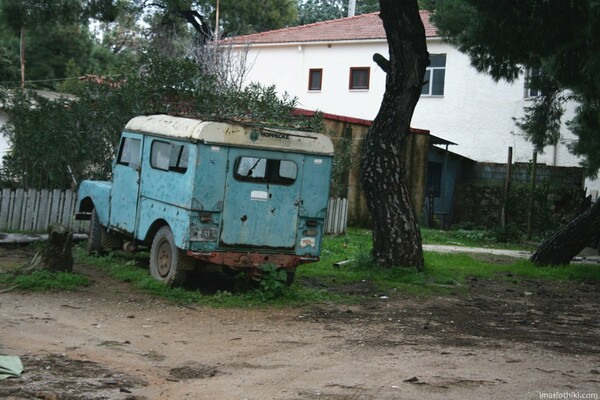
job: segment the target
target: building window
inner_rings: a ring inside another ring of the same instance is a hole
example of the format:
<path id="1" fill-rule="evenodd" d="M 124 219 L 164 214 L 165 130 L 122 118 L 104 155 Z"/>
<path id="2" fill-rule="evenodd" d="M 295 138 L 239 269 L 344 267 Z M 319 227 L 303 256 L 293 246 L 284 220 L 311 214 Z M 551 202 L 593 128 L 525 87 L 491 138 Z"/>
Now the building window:
<path id="1" fill-rule="evenodd" d="M 352 90 L 369 90 L 370 71 L 370 67 L 351 67 L 350 70 L 350 81 L 349 88 Z"/>
<path id="2" fill-rule="evenodd" d="M 310 69 L 309 72 L 309 79 L 308 90 L 311 91 L 320 91 L 322 87 L 322 82 L 323 70 L 321 69 Z"/>
<path id="3" fill-rule="evenodd" d="M 535 84 L 536 78 L 540 76 L 541 72 L 540 68 L 528 68 L 525 73 L 525 97 L 528 98 L 543 96 L 543 91 L 538 88 L 534 88 Z"/>
<path id="4" fill-rule="evenodd" d="M 444 95 L 445 74 L 446 62 L 446 54 L 430 54 L 430 64 L 426 69 L 424 79 L 424 83 L 421 94 L 423 96 L 440 96 Z"/>

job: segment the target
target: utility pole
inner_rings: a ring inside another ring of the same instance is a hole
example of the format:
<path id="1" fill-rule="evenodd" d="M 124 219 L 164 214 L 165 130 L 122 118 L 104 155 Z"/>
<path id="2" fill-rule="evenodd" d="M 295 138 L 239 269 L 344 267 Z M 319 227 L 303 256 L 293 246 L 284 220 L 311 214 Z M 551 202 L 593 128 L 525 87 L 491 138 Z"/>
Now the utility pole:
<path id="1" fill-rule="evenodd" d="M 356 0 L 349 0 L 348 5 L 348 17 L 352 17 L 355 16 L 355 12 Z"/>
<path id="2" fill-rule="evenodd" d="M 219 62 L 218 60 L 219 56 L 218 52 L 219 28 L 219 15 L 220 1 L 216 0 L 215 21 L 214 34 L 213 39 L 214 53 L 213 57 L 214 57 L 212 64 L 213 64 L 212 68 L 214 68 L 215 73 L 218 69 Z"/>
<path id="3" fill-rule="evenodd" d="M 25 62 L 26 64 L 25 57 L 25 27 L 23 26 L 21 27 L 20 38 L 20 56 L 21 78 L 21 90 L 24 90 L 25 86 Z"/>
<path id="4" fill-rule="evenodd" d="M 217 0 L 216 3 L 216 14 L 215 21 L 214 38 L 215 42 L 217 42 L 219 38 L 219 14 L 220 0 Z"/>

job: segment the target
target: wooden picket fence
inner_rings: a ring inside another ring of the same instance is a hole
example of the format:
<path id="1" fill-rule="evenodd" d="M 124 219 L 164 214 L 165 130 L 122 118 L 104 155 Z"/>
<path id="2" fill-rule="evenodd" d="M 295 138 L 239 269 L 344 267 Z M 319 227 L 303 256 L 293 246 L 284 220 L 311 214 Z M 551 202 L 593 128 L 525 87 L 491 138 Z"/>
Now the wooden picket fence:
<path id="1" fill-rule="evenodd" d="M 328 234 L 340 235 L 346 232 L 348 217 L 348 200 L 345 198 L 329 198 L 327 217 L 325 224 L 325 233 Z"/>
<path id="2" fill-rule="evenodd" d="M 0 189 L 0 231 L 7 232 L 24 232 L 41 233 L 46 232 L 51 224 L 58 223 L 70 228 L 75 232 L 87 232 L 89 225 L 89 221 L 78 221 L 74 219 L 76 204 L 76 193 L 70 190 L 46 190 Z M 325 233 L 338 235 L 346 233 L 348 214 L 348 199 L 336 198 L 329 199 L 327 218 L 325 224 Z"/>
<path id="3" fill-rule="evenodd" d="M 70 228 L 75 232 L 87 232 L 89 221 L 76 221 L 74 217 L 76 202 L 76 193 L 70 190 L 45 190 L 1 189 L 0 200 L 0 231 L 9 232 L 28 232 L 39 233 L 46 232 L 51 224 L 58 223 Z"/>

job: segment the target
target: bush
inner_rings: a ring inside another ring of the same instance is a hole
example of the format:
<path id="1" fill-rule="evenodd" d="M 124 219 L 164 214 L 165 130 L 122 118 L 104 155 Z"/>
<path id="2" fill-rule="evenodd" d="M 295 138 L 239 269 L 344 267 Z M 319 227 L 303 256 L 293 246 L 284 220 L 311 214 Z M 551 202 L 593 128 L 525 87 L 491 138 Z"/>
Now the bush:
<path id="1" fill-rule="evenodd" d="M 274 264 L 266 264 L 261 267 L 262 275 L 259 290 L 264 301 L 272 300 L 285 295 L 288 291 L 287 280 L 287 272 L 283 269 L 278 269 Z"/>
<path id="2" fill-rule="evenodd" d="M 508 224 L 503 227 L 499 227 L 494 230 L 496 241 L 503 243 L 520 243 L 522 239 L 522 233 L 516 225 L 512 224 Z"/>

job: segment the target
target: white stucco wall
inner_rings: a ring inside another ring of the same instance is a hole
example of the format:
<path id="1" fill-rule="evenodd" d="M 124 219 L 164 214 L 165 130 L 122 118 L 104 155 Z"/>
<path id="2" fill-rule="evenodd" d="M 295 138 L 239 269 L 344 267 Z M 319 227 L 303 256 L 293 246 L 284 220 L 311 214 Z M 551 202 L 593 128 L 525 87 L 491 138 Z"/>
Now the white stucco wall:
<path id="1" fill-rule="evenodd" d="M 450 149 L 456 153 L 477 161 L 503 163 L 507 161 L 508 147 L 513 147 L 513 162 L 526 162 L 532 159 L 533 147 L 516 125 L 515 118 L 523 117 L 524 107 L 531 104 L 531 100 L 524 98 L 524 77 L 512 83 L 493 81 L 489 76 L 479 73 L 470 65 L 469 58 L 450 45 L 438 39 L 428 40 L 428 51 L 432 54 L 447 54 L 444 96 L 422 96 L 415 110 L 411 126 L 428 130 L 433 134 L 458 144 Z M 299 99 L 298 107 L 371 120 L 377 115 L 385 87 L 385 74 L 372 60 L 372 55 L 377 52 L 388 56 L 387 42 L 379 41 L 347 43 L 317 43 L 251 47 L 247 58 L 253 65 L 248 76 L 247 83 L 254 81 L 264 84 L 274 84 L 280 93 L 286 92 Z M 555 148 L 547 148 L 543 154 L 538 154 L 538 162 L 560 166 L 579 166 L 579 159 L 568 152 L 567 145 L 575 138 L 565 127 L 561 143 Z M 348 89 L 350 67 L 371 67 L 369 91 L 352 91 Z M 318 92 L 308 91 L 308 75 L 311 68 L 323 68 L 322 90 Z M 587 189 L 600 190 L 600 181 L 587 180 Z M 564 116 L 566 121 L 572 117 L 574 108 L 571 104 Z"/>

